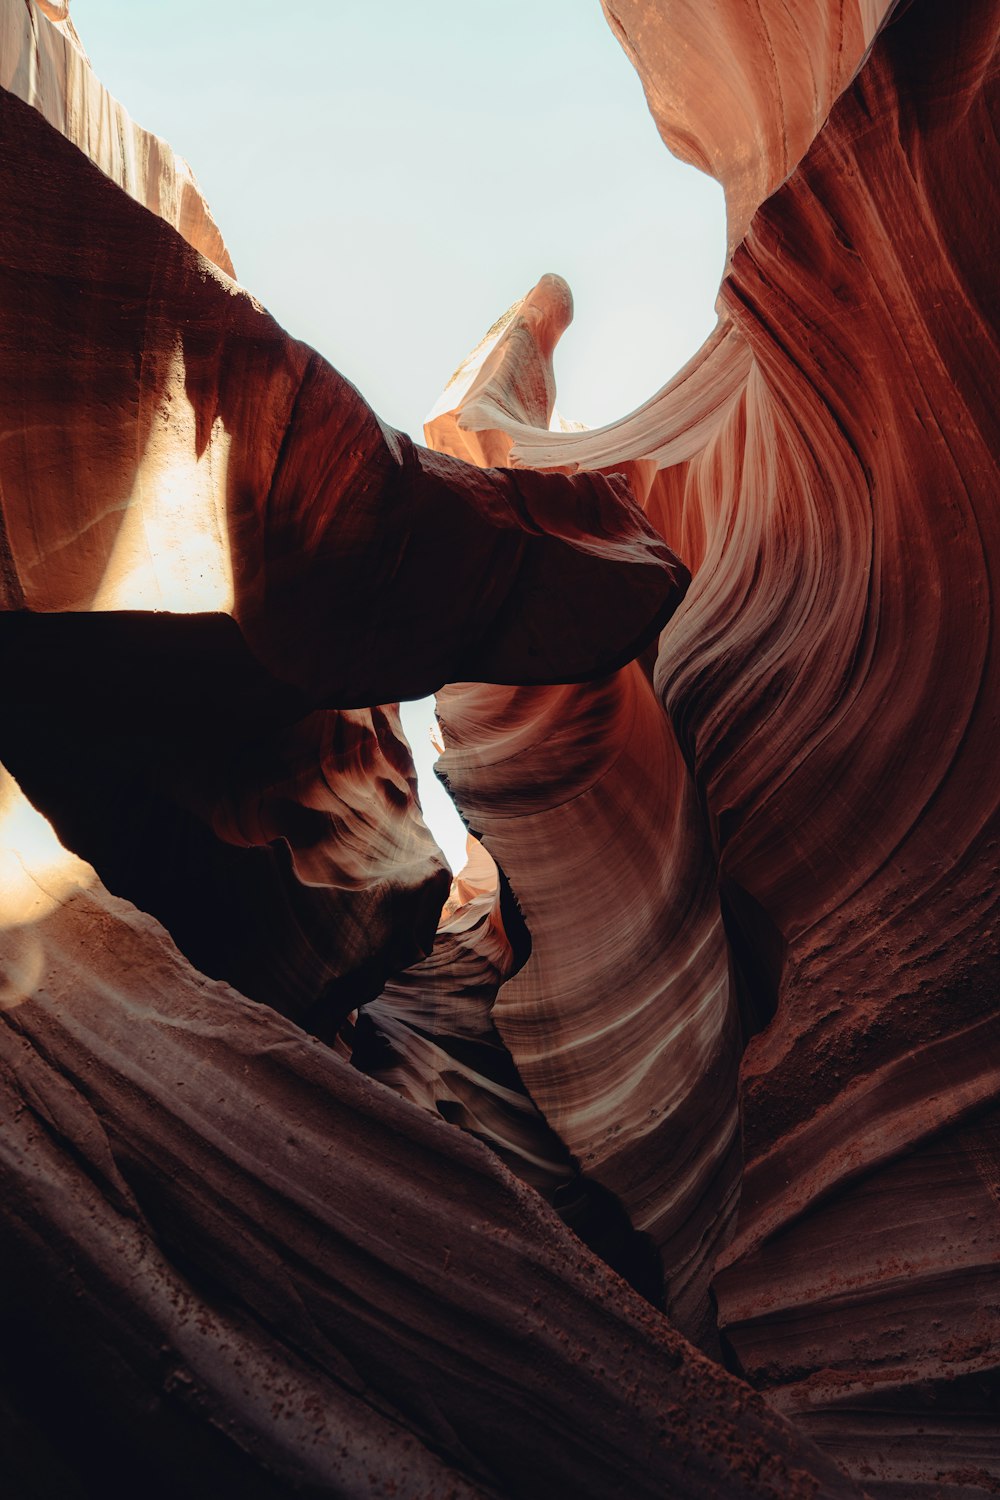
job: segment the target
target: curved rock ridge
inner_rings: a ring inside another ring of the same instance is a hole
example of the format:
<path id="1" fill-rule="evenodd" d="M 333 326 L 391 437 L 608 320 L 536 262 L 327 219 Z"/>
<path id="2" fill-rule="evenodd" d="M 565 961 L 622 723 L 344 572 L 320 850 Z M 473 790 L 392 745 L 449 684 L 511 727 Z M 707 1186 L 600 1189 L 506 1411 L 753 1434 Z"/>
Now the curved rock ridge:
<path id="1" fill-rule="evenodd" d="M 514 467 L 557 468 L 569 473 L 596 469 L 631 473 L 636 495 L 645 500 L 657 471 L 675 466 L 699 454 L 741 399 L 753 360 L 745 340 L 723 311 L 712 334 L 691 361 L 658 392 L 634 412 L 602 428 L 541 430 L 501 415 L 510 442 L 510 461 Z M 468 408 L 462 414 L 465 425 L 487 426 L 499 416 L 496 410 Z"/>
<path id="2" fill-rule="evenodd" d="M 418 447 L 381 424 L 355 390 L 314 352 L 286 336 L 249 296 L 220 275 L 163 222 L 129 200 L 33 112 L 3 94 L 3 189 L 10 229 L 0 248 L 0 291 L 10 353 L 0 376 L 1 409 L 10 413 L 4 475 L 6 607 L 37 611 L 159 609 L 232 612 L 262 665 L 321 705 L 354 707 L 418 696 L 476 664 L 485 677 L 537 681 L 588 676 L 626 660 L 648 640 L 676 602 L 675 561 L 635 508 L 625 485 L 596 478 L 482 473 Z M 460 548 L 467 563 L 448 619 L 427 607 L 447 567 L 449 549 Z M 579 613 L 574 638 L 562 627 L 582 597 L 602 604 Z M 18 168 L 27 159 L 39 168 L 31 176 Z M 67 224 L 86 226 L 67 242 Z M 70 400 L 75 421 L 62 420 Z"/>
<path id="3" fill-rule="evenodd" d="M 363 1007 L 353 1038 L 353 1066 L 387 1084 L 406 1098 L 485 1139 L 512 1168 L 540 1191 L 553 1191 L 572 1177 L 564 1152 L 545 1127 L 524 1090 L 489 1016 L 498 987 L 518 967 L 500 913 L 496 869 L 491 881 L 482 866 L 489 857 L 484 851 L 478 856 L 479 878 L 449 901 L 437 932 L 433 951 L 423 962 L 392 978 L 375 1001 Z"/>
<path id="4" fill-rule="evenodd" d="M 557 342 L 573 318 L 571 289 L 563 278 L 549 273 L 497 321 L 454 374 L 425 421 L 425 435 L 431 447 L 482 467 L 507 466 L 510 460 L 511 428 L 525 421 L 525 414 L 543 413 L 546 426 L 551 421 L 555 396 L 552 356 Z"/>
<path id="5" fill-rule="evenodd" d="M 0 633 L 17 663 L 9 692 L 19 711 L 0 729 L 0 752 L 59 829 L 117 891 L 156 912 L 197 965 L 326 1033 L 394 971 L 427 954 L 449 879 L 418 813 L 409 758 L 392 709 L 368 710 L 469 674 L 534 680 L 593 675 L 631 656 L 660 625 L 676 599 L 674 560 L 621 485 L 589 477 L 484 474 L 420 449 L 381 424 L 356 391 L 312 351 L 295 341 L 166 223 L 129 198 L 26 104 L 0 92 L 4 221 L 0 236 L 0 412 L 3 446 Z M 430 603 L 458 545 L 467 563 L 448 621 Z M 89 770 L 86 799 L 66 774 L 67 757 Z M 354 705 L 359 711 L 338 721 L 317 710 Z"/>
<path id="6" fill-rule="evenodd" d="M 430 956 L 389 981 L 375 1001 L 364 1006 L 349 1042 L 352 1064 L 415 1103 L 480 1138 L 552 1205 L 578 1236 L 651 1302 L 663 1306 L 663 1271 L 650 1238 L 635 1232 L 617 1200 L 583 1172 L 533 1102 L 491 1015 L 499 988 L 523 962 L 508 940 L 505 922 L 519 926 L 507 892 L 501 894 L 496 867 L 478 840 L 470 839 L 470 865 L 456 878 Z"/>
<path id="7" fill-rule="evenodd" d="M 760 0 L 753 5 L 730 3 L 706 6 L 695 0 L 665 0 L 653 7 L 641 0 L 600 0 L 609 24 L 638 72 L 652 114 L 664 141 L 672 153 L 719 180 L 725 189 L 730 253 L 740 244 L 759 205 L 777 189 L 800 162 L 826 120 L 835 101 L 854 78 L 880 26 L 899 0 Z"/>
<path id="8" fill-rule="evenodd" d="M 173 226 L 198 250 L 229 276 L 236 275 L 220 233 L 187 163 L 164 141 L 133 123 L 123 106 L 108 93 L 94 75 L 69 13 L 70 5 L 43 0 L 0 0 L 0 86 L 34 107 L 49 123 L 81 149 L 113 182 Z"/>
<path id="9" fill-rule="evenodd" d="M 354 390 L 143 205 L 135 203 L 22 100 L 0 91 L 0 279 L 4 640 L 10 710 L 0 740 L 34 800 L 115 885 L 164 918 L 203 973 L 181 958 L 154 919 L 110 895 L 94 870 L 53 843 L 52 827 L 15 803 L 10 859 L 29 881 L 14 905 L 3 890 L 2 1083 L 14 1128 L 0 1146 L 4 1182 L 3 1423 L 31 1487 L 62 1496 L 79 1487 L 206 1493 L 589 1494 L 850 1495 L 852 1487 L 739 1384 L 701 1360 L 477 1146 L 369 1083 L 273 1011 L 204 976 L 226 977 L 323 1034 L 428 946 L 447 878 L 417 815 L 411 768 L 392 710 L 352 706 L 469 674 L 543 682 L 607 673 L 645 646 L 678 601 L 685 575 L 618 480 L 480 471 L 419 449 L 381 425 Z M 426 607 L 443 538 L 465 550 L 467 590 L 447 622 Z M 565 1156 L 549 1174 L 572 1192 L 567 1218 L 595 1199 Z M 518 1105 L 558 1159 L 561 1149 L 530 1109 Z"/>
<path id="10" fill-rule="evenodd" d="M 355 1496 L 688 1495 L 698 1497 L 847 1497 L 858 1492 L 741 1383 L 702 1358 L 592 1255 L 482 1146 L 371 1082 L 282 1017 L 195 973 L 153 919 L 106 892 L 92 870 L 42 835 L 25 853 L 25 812 L 8 780 L 2 784 L 0 834 L 33 892 L 4 920 L 8 979 L 0 1013 L 0 1056 L 3 1285 L 0 1425 L 19 1440 L 5 1451 L 6 1476 L 36 1495 L 106 1492 Z"/>
<path id="11" fill-rule="evenodd" d="M 206 974 L 222 977 L 321 1035 L 332 1035 L 354 1006 L 376 994 L 388 975 L 429 953 L 450 877 L 440 852 L 422 820 L 409 750 L 394 707 L 299 715 L 302 705 L 268 696 L 254 709 L 260 682 L 235 649 L 232 620 L 134 615 L 119 623 L 100 616 L 0 616 L 0 642 L 14 667 L 8 679 L 8 718 L 0 732 L 6 761 L 67 842 L 97 862 L 108 885 L 159 915 L 187 956 Z M 157 704 L 145 706 L 133 687 L 152 661 L 157 661 Z M 95 684 L 95 666 L 105 653 L 117 665 L 115 675 Z M 203 627 L 229 625 L 220 651 L 219 633 Z M 80 631 L 80 621 L 106 628 Z M 60 627 L 40 634 L 38 624 Z"/>
<path id="12" fill-rule="evenodd" d="M 988 5 L 949 12 L 917 0 L 884 27 L 816 137 L 795 145 L 796 168 L 753 218 L 721 290 L 721 327 L 699 357 L 643 409 L 602 432 L 559 434 L 502 418 L 502 401 L 461 416 L 462 427 L 499 423 L 513 461 L 612 469 L 615 455 L 660 464 L 645 506 L 695 575 L 684 602 L 662 635 L 653 678 L 696 788 L 694 829 L 679 839 L 710 850 L 749 1044 L 742 1064 L 739 1097 L 745 1165 L 736 1235 L 719 1257 L 714 1288 L 730 1360 L 860 1477 L 874 1496 L 991 1495 L 1000 1483 L 997 1112 L 1000 1066 L 996 734 L 1000 695 L 996 655 L 1000 425 L 991 395 L 999 379 L 994 266 L 998 17 Z M 681 6 L 694 52 L 672 46 L 665 13 L 635 6 L 629 38 L 662 131 L 677 146 L 676 100 L 703 99 L 698 21 Z M 477 829 L 496 819 L 495 850 L 519 897 L 529 883 L 501 836 L 520 809 L 491 802 L 489 763 L 471 773 L 449 775 Z M 791 7 L 713 9 L 720 37 Z M 497 1023 L 540 1104 L 524 1039 L 505 1028 L 501 990 Z M 737 172 L 730 221 L 739 223 L 755 199 Z M 576 921 L 576 885 L 563 889 L 552 925 Z M 748 144 L 713 100 L 713 128 L 731 130 L 734 161 Z M 646 768 L 632 779 L 637 809 L 653 801 Z M 663 841 L 649 839 L 646 873 L 660 879 Z M 667 962 L 676 970 L 694 950 L 678 931 Z M 442 712 L 460 744 L 468 728 L 444 697 Z M 651 936 L 637 925 L 632 950 L 645 952 Z M 706 128 L 695 108 L 691 137 Z"/>
<path id="13" fill-rule="evenodd" d="M 1000 1481 L 996 1396 L 1000 1358 L 995 1109 L 1000 1085 L 1000 1027 L 996 1019 L 999 791 L 992 770 L 1000 689 L 993 641 L 1000 542 L 995 510 L 1000 424 L 984 393 L 999 375 L 992 265 L 982 258 L 983 229 L 953 166 L 959 158 L 970 183 L 995 179 L 998 19 L 981 12 L 948 17 L 917 4 L 889 32 L 797 176 L 761 215 L 734 266 L 733 300 L 765 310 L 782 276 L 781 334 L 766 314 L 755 326 L 755 355 L 777 412 L 796 415 L 774 427 L 785 492 L 824 567 L 782 591 L 780 612 L 766 625 L 760 691 L 778 707 L 769 720 L 784 770 L 778 783 L 730 716 L 724 749 L 715 715 L 727 711 L 725 688 L 696 733 L 701 773 L 715 807 L 732 811 L 723 858 L 731 875 L 763 908 L 788 945 L 780 980 L 778 1023 L 752 1045 L 743 1070 L 747 1161 L 740 1229 L 717 1282 L 721 1314 L 746 1371 L 863 1472 L 897 1493 L 991 1493 Z M 698 703 L 681 643 L 660 684 L 669 701 Z M 765 511 L 756 577 L 772 576 L 789 543 Z M 758 1263 L 770 1247 L 786 1270 L 761 1304 Z M 697 669 L 703 688 L 718 678 L 711 659 Z"/>
<path id="14" fill-rule="evenodd" d="M 973 1500 L 1000 1487 L 1000 1081 L 996 602 L 1000 354 L 993 264 L 1000 23 L 995 7 L 818 0 L 607 7 L 644 80 L 662 135 L 724 178 L 734 246 L 716 333 L 695 361 L 637 413 L 597 433 L 552 432 L 552 347 L 572 307 L 564 282 L 550 276 L 491 333 L 435 409 L 426 452 L 382 425 L 355 391 L 180 235 L 82 147 L 102 113 L 63 5 L 1 2 L 0 255 L 0 577 L 5 703 L 0 749 L 50 823 L 0 778 L 0 1250 L 0 1427 L 16 1493 L 249 1494 L 828 1496 Z M 427 950 L 448 877 L 419 818 L 410 763 L 390 702 L 443 684 L 444 774 L 504 870 L 518 907 L 472 877 L 456 884 L 433 953 Z M 548 1194 L 600 1198 L 659 1248 L 671 1318 L 734 1372 L 707 1361 L 577 1240 L 497 1154 Z M 396 1098 L 273 1007 L 331 1039 L 358 1005 L 357 1059 L 408 1097 Z M 454 611 L 432 607 L 440 572 L 462 553 Z"/>
<path id="15" fill-rule="evenodd" d="M 620 1200 L 637 1231 L 650 1237 L 662 1254 L 668 1313 L 688 1335 L 712 1347 L 715 1333 L 707 1282 L 731 1218 L 738 1167 L 735 1102 L 739 1036 L 710 850 L 699 846 L 699 818 L 692 784 L 644 668 L 635 663 L 611 677 L 579 687 L 526 689 L 452 683 L 437 696 L 446 749 L 439 771 L 508 877 L 531 938 L 531 958 L 497 994 L 493 1017 L 533 1100 L 585 1174 Z M 465 368 L 424 426 L 428 440 L 485 464 L 509 456 L 510 435 L 482 424 L 504 420 L 548 427 L 554 400 L 551 354 L 573 308 L 562 279 L 546 275 L 511 314 L 477 370 Z"/>
<path id="16" fill-rule="evenodd" d="M 636 1230 L 651 1237 L 663 1257 L 667 1312 L 688 1335 L 710 1346 L 715 1338 L 707 1287 L 716 1252 L 727 1236 L 739 1168 L 735 1105 L 739 1036 L 718 902 L 687 773 L 672 745 L 669 726 L 641 668 L 636 665 L 588 687 L 526 690 L 454 685 L 439 693 L 439 712 L 447 748 L 440 767 L 462 808 L 505 870 L 531 937 L 530 960 L 499 992 L 492 1016 L 534 1101 L 585 1173 L 621 1200 Z"/>

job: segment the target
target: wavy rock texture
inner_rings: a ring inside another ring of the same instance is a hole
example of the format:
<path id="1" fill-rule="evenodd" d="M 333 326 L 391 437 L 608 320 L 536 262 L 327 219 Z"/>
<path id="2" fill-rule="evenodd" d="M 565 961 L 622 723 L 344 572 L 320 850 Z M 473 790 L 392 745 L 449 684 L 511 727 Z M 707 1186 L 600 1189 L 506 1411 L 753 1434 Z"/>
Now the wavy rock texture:
<path id="1" fill-rule="evenodd" d="M 996 585 L 999 542 L 996 298 L 994 288 L 998 17 L 988 5 L 946 11 L 918 0 L 887 24 L 854 78 L 880 10 L 805 5 L 721 6 L 703 14 L 685 5 L 613 7 L 665 138 L 679 153 L 716 169 L 727 186 L 735 250 L 722 291 L 720 328 L 698 358 L 639 412 L 598 433 L 531 432 L 523 412 L 504 418 L 504 394 L 519 382 L 508 370 L 498 396 L 479 389 L 452 419 L 468 444 L 481 426 L 514 462 L 579 470 L 655 461 L 646 508 L 695 575 L 684 603 L 662 636 L 653 678 L 686 769 L 673 796 L 701 813 L 665 847 L 711 850 L 749 1042 L 738 1090 L 745 1162 L 736 1235 L 718 1259 L 714 1289 L 731 1362 L 880 1496 L 982 1496 L 998 1489 L 1000 1350 L 997 956 Z M 517 810 L 494 805 L 488 842 L 529 904 L 548 870 L 541 852 L 501 844 Z M 583 860 L 579 882 L 550 888 L 550 911 L 533 908 L 535 942 L 555 941 L 593 882 Z M 444 708 L 461 766 L 491 754 L 490 730 Z M 662 826 L 646 766 L 633 776 L 632 838 Z M 508 1032 L 509 1047 L 526 1077 L 542 1047 L 538 1034 Z M 615 715 L 601 714 L 586 754 L 616 744 Z M 466 794 L 473 822 L 487 825 L 479 773 Z M 678 931 L 669 949 L 675 970 L 696 951 Z M 657 838 L 646 857 L 647 874 L 659 879 L 664 843 Z M 540 1011 L 557 1004 L 559 977 L 532 998 Z M 522 754 L 545 756 L 540 736 L 526 728 Z M 637 919 L 631 947 L 641 954 L 653 938 Z M 831 57 L 840 17 L 853 40 Z M 768 35 L 770 72 L 755 41 Z"/>
<path id="2" fill-rule="evenodd" d="M 5 775 L 0 790 L 2 1188 L 0 1394 L 6 1493 L 65 1497 L 80 1494 L 552 1495 L 850 1496 L 853 1486 L 740 1382 L 706 1361 L 600 1262 L 482 1146 L 369 1080 L 278 1012 L 217 981 L 220 975 L 323 1032 L 425 948 L 448 880 L 417 814 L 410 763 L 392 710 L 358 706 L 467 675 L 535 682 L 607 674 L 644 646 L 678 601 L 683 573 L 618 481 L 483 472 L 421 450 L 381 425 L 350 385 L 277 327 L 163 217 L 149 175 L 118 183 L 88 124 L 103 110 L 125 128 L 48 20 L 8 3 L 1 14 L 17 80 L 28 35 L 28 100 L 0 91 L 0 393 L 6 713 L 0 747 L 69 842 L 98 865 L 69 853 Z M 423 608 L 443 535 L 464 549 L 465 585 L 449 621 Z M 521 1088 L 501 1102 L 560 1158 L 548 1176 L 593 1199 Z M 61 96 L 68 141 L 47 117 Z M 108 893 L 102 875 L 150 910 Z M 492 905 L 479 922 L 488 958 Z M 184 956 L 149 911 L 167 919 Z"/>
<path id="3" fill-rule="evenodd" d="M 0 1088 L 4 1093 L 0 1425 L 14 1495 L 141 1493 L 772 1496 L 976 1497 L 997 1491 L 1000 1203 L 995 612 L 998 366 L 993 268 L 997 19 L 991 7 L 895 6 L 864 0 L 606 6 L 639 70 L 662 135 L 726 184 L 732 252 L 716 334 L 686 370 L 635 414 L 598 433 L 551 431 L 552 349 L 571 308 L 565 284 L 550 276 L 483 343 L 434 410 L 427 451 L 384 427 L 346 380 L 280 330 L 238 285 L 191 175 L 99 90 L 62 4 L 0 3 L 0 563 L 5 705 L 0 751 L 75 855 L 6 779 L 0 785 Z M 448 877 L 421 820 L 392 701 L 444 684 L 445 773 L 505 875 L 457 883 L 430 953 Z M 502 1156 L 639 1285 L 649 1241 L 664 1271 L 665 1319 L 586 1249 Z M 424 607 L 457 549 L 464 561 L 447 614 Z M 404 1097 L 346 1065 L 343 1021 L 357 1009 L 355 1058 Z M 688 1345 L 672 1323 L 727 1359 L 730 1374 Z"/>
<path id="4" fill-rule="evenodd" d="M 485 1148 L 373 1083 L 285 1019 L 193 971 L 154 920 L 104 890 L 92 869 L 63 850 L 7 778 L 3 785 L 6 981 L 0 1030 L 0 1081 L 6 1122 L 0 1146 L 4 1402 L 0 1406 L 10 1492 L 49 1495 L 135 1490 L 153 1494 L 482 1495 L 850 1496 L 853 1487 L 743 1386 L 695 1353 L 569 1233 Z"/>
<path id="5" fill-rule="evenodd" d="M 116 889 L 161 916 L 198 966 L 326 1031 L 393 971 L 428 952 L 449 877 L 416 809 L 410 760 L 391 709 L 370 711 L 367 704 L 420 695 L 453 675 L 545 680 L 585 675 L 628 658 L 667 615 L 675 597 L 673 559 L 619 486 L 599 480 L 486 475 L 424 451 L 382 426 L 354 389 L 313 352 L 285 335 L 255 302 L 167 224 L 131 199 L 12 93 L 2 94 L 0 298 L 5 334 L 0 371 L 4 444 L 1 547 L 5 646 L 19 664 L 10 695 L 18 710 L 0 734 L 0 755 Z M 67 116 L 104 166 L 103 137 L 87 121 L 116 115 L 91 79 Z M 451 622 L 425 605 L 456 544 L 468 563 Z M 43 55 L 64 55 L 68 90 L 86 62 L 58 33 Z M 24 7 L 7 0 L 4 35 L 20 59 Z M 87 773 L 90 796 L 82 800 L 65 769 L 68 755 Z M 317 710 L 354 705 L 360 712 L 334 721 Z M 603 598 L 602 610 L 579 612 L 578 599 Z M 33 14 L 31 29 L 46 37 L 50 23 Z"/>
<path id="6" fill-rule="evenodd" d="M 507 936 L 508 926 L 518 935 L 524 928 L 505 887 L 500 891 L 496 867 L 481 845 L 470 839 L 470 863 L 456 880 L 430 956 L 392 979 L 374 1002 L 365 1005 L 349 1043 L 352 1065 L 390 1086 L 407 1099 L 477 1136 L 554 1207 L 580 1238 L 656 1306 L 663 1306 L 663 1272 L 655 1248 L 644 1234 L 637 1233 L 615 1197 L 582 1172 L 565 1145 L 539 1112 L 497 1028 L 495 1008 L 499 987 L 522 965 Z"/>
<path id="7" fill-rule="evenodd" d="M 718 179 L 726 190 L 730 251 L 741 242 L 759 205 L 780 186 L 805 155 L 836 100 L 855 75 L 881 23 L 899 0 L 763 0 L 752 5 L 733 2 L 706 6 L 695 0 L 661 0 L 654 6 L 642 0 L 601 0 L 606 17 L 641 78 L 652 115 L 670 151 Z"/>
<path id="8" fill-rule="evenodd" d="M 453 686 L 438 699 L 447 746 L 441 769 L 507 874 L 532 939 L 530 961 L 499 993 L 493 1018 L 534 1100 L 587 1176 L 620 1200 L 637 1231 L 649 1236 L 662 1254 L 667 1311 L 688 1336 L 712 1345 L 707 1284 L 719 1239 L 725 1235 L 738 1173 L 735 1103 L 739 1032 L 712 869 L 700 846 L 697 819 L 664 716 L 640 667 L 635 666 L 586 688 L 515 690 Z M 642 826 L 644 839 L 622 837 Z"/>
<path id="9" fill-rule="evenodd" d="M 731 1216 L 739 1167 L 735 1105 L 739 1034 L 710 850 L 699 843 L 700 820 L 670 726 L 643 668 L 637 662 L 611 677 L 578 687 L 507 689 L 469 684 L 448 686 L 437 698 L 447 748 L 440 771 L 509 879 L 532 940 L 531 956 L 521 973 L 501 988 L 492 1015 L 534 1101 L 587 1177 L 620 1200 L 637 1232 L 648 1236 L 662 1256 L 667 1310 L 680 1328 L 711 1348 L 715 1336 L 707 1284 Z M 479 420 L 549 423 L 554 393 L 550 359 L 572 310 L 568 287 L 550 275 L 531 292 L 489 349 L 458 377 L 426 424 L 427 440 L 488 464 L 509 456 L 510 435 Z"/>
<path id="10" fill-rule="evenodd" d="M 34 107 L 52 126 L 81 149 L 113 182 L 176 228 L 193 246 L 227 274 L 234 275 L 232 263 L 215 222 L 186 162 L 178 158 L 167 143 L 137 126 L 95 78 L 69 13 L 68 0 L 57 4 L 47 0 L 24 3 L 8 0 L 0 7 L 0 86 Z"/>

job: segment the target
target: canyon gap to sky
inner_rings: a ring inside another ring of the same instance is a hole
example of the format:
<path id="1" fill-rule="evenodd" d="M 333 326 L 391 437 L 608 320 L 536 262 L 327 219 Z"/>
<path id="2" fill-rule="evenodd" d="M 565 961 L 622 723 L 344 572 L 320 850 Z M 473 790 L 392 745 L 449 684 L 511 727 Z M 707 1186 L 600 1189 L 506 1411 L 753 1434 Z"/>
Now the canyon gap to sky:
<path id="1" fill-rule="evenodd" d="M 136 119 L 187 158 L 216 216 L 241 280 L 291 333 L 315 347 L 360 388 L 382 418 L 422 441 L 422 422 L 453 371 L 499 315 L 549 270 L 565 276 L 573 290 L 577 315 L 557 351 L 558 409 L 565 418 L 597 427 L 635 408 L 689 359 L 711 330 L 725 247 L 725 209 L 719 184 L 673 158 L 660 141 L 637 78 L 595 0 L 431 0 L 417 8 L 405 0 L 302 0 L 294 6 L 247 0 L 236 11 L 185 0 L 151 0 L 125 8 L 116 0 L 76 0 L 73 16 L 97 74 Z M 461 864 L 464 837 L 449 799 L 431 776 L 430 701 L 404 710 L 427 816 L 453 865 Z"/>

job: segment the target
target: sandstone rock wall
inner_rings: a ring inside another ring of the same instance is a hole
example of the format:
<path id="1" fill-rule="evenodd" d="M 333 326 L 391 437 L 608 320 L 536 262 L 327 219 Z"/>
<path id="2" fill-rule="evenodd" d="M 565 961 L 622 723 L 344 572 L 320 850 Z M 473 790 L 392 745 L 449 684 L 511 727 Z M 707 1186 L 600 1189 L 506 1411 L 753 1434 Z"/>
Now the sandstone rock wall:
<path id="1" fill-rule="evenodd" d="M 811 45 L 828 49 L 833 6 L 716 7 L 697 16 L 682 6 L 612 8 L 665 139 L 724 179 L 735 238 L 715 336 L 688 368 L 636 413 L 596 433 L 556 433 L 489 390 L 472 390 L 451 425 L 506 443 L 507 462 L 576 470 L 628 467 L 646 493 L 646 509 L 694 573 L 686 599 L 662 635 L 652 678 L 686 770 L 674 802 L 692 796 L 701 816 L 687 836 L 653 840 L 646 869 L 679 861 L 678 844 L 710 850 L 748 1043 L 738 1083 L 744 1165 L 734 1239 L 714 1262 L 720 1326 L 731 1362 L 878 1494 L 988 1494 L 995 1488 L 1000 1324 L 997 1193 L 997 780 L 993 769 L 1000 690 L 994 645 L 998 533 L 997 312 L 994 270 L 998 18 L 990 5 L 949 12 L 918 2 L 897 12 L 872 41 L 876 14 L 836 33 L 854 40 L 816 70 Z M 649 768 L 633 776 L 633 804 L 618 815 L 616 842 L 638 845 L 657 822 Z M 554 876 L 537 856 L 523 880 L 546 879 L 572 912 L 588 882 L 568 847 Z M 489 732 L 459 720 L 454 755 L 472 764 Z M 674 966 L 701 947 L 697 925 L 671 942 Z M 605 1013 L 629 1015 L 634 996 L 625 971 Z M 662 924 L 634 932 L 633 952 L 655 951 Z M 557 1002 L 558 988 L 537 968 L 538 1008 Z M 544 1046 L 510 1032 L 516 1062 Z M 618 742 L 611 714 L 594 733 L 608 749 Z M 759 56 L 765 29 L 774 43 L 770 74 Z M 531 964 L 509 989 L 532 983 Z"/>
<path id="2" fill-rule="evenodd" d="M 783 0 L 605 5 L 639 72 L 664 140 L 725 182 L 731 243 L 716 332 L 693 362 L 639 410 L 598 432 L 551 431 L 554 347 L 572 309 L 567 286 L 550 275 L 487 337 L 433 410 L 425 449 L 384 426 L 343 376 L 282 332 L 240 285 L 190 173 L 99 88 L 64 6 L 0 0 L 0 617 L 5 667 L 0 786 L 1 1432 L 11 1494 L 483 1495 L 884 1496 L 967 1500 L 996 1491 L 1000 1215 L 997 982 L 997 310 L 992 263 L 999 23 L 994 7 Z M 393 701 L 440 688 L 445 775 L 498 866 L 453 885 L 424 825 Z"/>

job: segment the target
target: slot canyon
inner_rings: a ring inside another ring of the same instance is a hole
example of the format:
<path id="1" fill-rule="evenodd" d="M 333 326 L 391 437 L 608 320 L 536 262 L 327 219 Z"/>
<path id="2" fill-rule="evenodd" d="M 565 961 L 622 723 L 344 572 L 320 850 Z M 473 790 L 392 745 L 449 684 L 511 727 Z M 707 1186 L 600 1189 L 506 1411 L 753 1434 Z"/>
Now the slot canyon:
<path id="1" fill-rule="evenodd" d="M 1000 6 L 989 0 L 602 0 L 609 48 L 624 48 L 666 149 L 722 183 L 728 244 L 714 330 L 692 359 L 636 409 L 591 430 L 555 420 L 555 349 L 574 312 L 557 266 L 492 326 L 430 408 L 421 444 L 381 419 L 343 372 L 283 329 L 244 285 L 191 168 L 101 85 L 66 0 L 0 0 L 0 1076 L 0 1493 L 12 1500 L 277 1496 L 628 1500 L 975 1500 L 1000 1493 L 1000 654 L 1000 361 L 997 263 Z M 443 743 L 438 769 L 469 830 L 468 863 L 453 876 L 425 821 L 399 705 L 434 693 Z M 502 203 L 503 169 L 493 162 L 480 186 Z"/>

